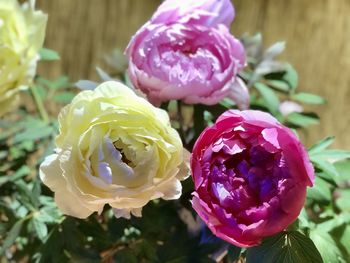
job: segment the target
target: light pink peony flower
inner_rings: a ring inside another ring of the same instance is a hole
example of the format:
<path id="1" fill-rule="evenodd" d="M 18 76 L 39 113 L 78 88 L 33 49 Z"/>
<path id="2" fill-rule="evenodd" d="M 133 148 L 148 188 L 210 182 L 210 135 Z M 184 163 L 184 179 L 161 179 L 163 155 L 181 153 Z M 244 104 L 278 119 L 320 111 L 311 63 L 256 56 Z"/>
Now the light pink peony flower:
<path id="1" fill-rule="evenodd" d="M 182 23 L 189 23 L 195 24 L 195 23 L 206 26 L 211 27 L 215 26 L 219 24 L 224 24 L 229 28 L 234 19 L 235 12 L 230 0 L 187 0 L 183 1 L 175 0 L 167 0 L 162 3 L 152 17 L 150 21 L 154 24 L 162 23 L 163 24 L 170 24 L 175 22 Z"/>
<path id="2" fill-rule="evenodd" d="M 230 110 L 221 115 L 213 126 L 205 129 L 198 139 L 194 147 L 191 161 L 192 175 L 195 186 L 195 190 L 192 201 L 193 207 L 215 235 L 235 245 L 242 247 L 247 247 L 258 245 L 264 237 L 273 235 L 283 230 L 298 217 L 305 200 L 307 186 L 312 186 L 314 181 L 314 171 L 306 151 L 292 131 L 282 125 L 269 114 L 258 111 L 242 111 Z"/>
<path id="3" fill-rule="evenodd" d="M 244 82 L 237 77 L 237 73 L 245 66 L 246 60 L 244 48 L 240 41 L 230 34 L 228 27 L 234 18 L 234 10 L 229 0 L 216 0 L 184 1 L 166 0 L 159 8 L 149 22 L 142 27 L 131 40 L 126 51 L 129 58 L 129 67 L 128 72 L 131 80 L 135 87 L 141 89 L 152 103 L 158 105 L 162 102 L 175 99 L 182 100 L 186 103 L 193 104 L 200 103 L 210 105 L 216 104 L 225 97 L 230 96 L 240 108 L 247 108 L 249 104 L 249 94 Z"/>

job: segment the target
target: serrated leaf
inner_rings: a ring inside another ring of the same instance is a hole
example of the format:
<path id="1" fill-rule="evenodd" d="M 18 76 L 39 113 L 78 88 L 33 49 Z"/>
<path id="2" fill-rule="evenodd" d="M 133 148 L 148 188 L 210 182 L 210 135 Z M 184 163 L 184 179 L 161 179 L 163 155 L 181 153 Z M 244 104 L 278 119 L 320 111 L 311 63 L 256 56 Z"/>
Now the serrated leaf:
<path id="1" fill-rule="evenodd" d="M 326 102 L 325 99 L 320 96 L 314 94 L 302 92 L 300 93 L 299 93 L 292 95 L 292 99 L 293 99 L 300 102 L 310 104 L 323 104 Z"/>
<path id="2" fill-rule="evenodd" d="M 281 262 L 286 263 L 305 262 L 312 263 L 318 263 L 322 262 L 321 256 L 319 252 L 311 239 L 297 231 L 291 231 L 289 232 L 283 232 L 276 235 L 272 237 L 266 238 L 261 245 L 247 249 L 247 263 L 277 263 Z"/>
<path id="3" fill-rule="evenodd" d="M 39 51 L 39 55 L 41 60 L 48 61 L 59 60 L 60 58 L 59 54 L 55 51 L 47 48 L 41 48 Z"/>
<path id="4" fill-rule="evenodd" d="M 9 232 L 8 232 L 6 237 L 0 249 L 0 255 L 3 255 L 6 250 L 11 246 L 13 245 L 16 239 L 19 235 L 21 231 L 23 224 L 25 220 L 24 219 L 20 219 L 22 220 L 19 220 L 14 224 Z"/>
<path id="5" fill-rule="evenodd" d="M 271 113 L 277 113 L 279 108 L 279 103 L 280 105 L 279 99 L 273 90 L 264 84 L 262 83 L 255 83 L 255 87 L 260 93 L 266 104 L 265 106 L 268 108 Z"/>
<path id="6" fill-rule="evenodd" d="M 33 225 L 36 233 L 38 237 L 43 243 L 46 238 L 48 233 L 47 225 L 34 216 L 32 220 Z"/>
<path id="7" fill-rule="evenodd" d="M 339 249 L 330 234 L 318 228 L 315 229 L 310 231 L 310 237 L 320 252 L 323 260 L 326 263 L 345 263 L 345 260 L 343 259 L 341 251 Z"/>

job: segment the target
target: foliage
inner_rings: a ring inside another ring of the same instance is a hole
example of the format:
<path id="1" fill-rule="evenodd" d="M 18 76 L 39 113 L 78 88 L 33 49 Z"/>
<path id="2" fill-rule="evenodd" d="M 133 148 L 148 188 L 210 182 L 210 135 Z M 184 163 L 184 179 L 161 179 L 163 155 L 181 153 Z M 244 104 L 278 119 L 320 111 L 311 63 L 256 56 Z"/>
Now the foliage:
<path id="1" fill-rule="evenodd" d="M 348 202 L 350 195 L 350 151 L 328 149 L 335 138 L 329 137 L 319 142 L 308 150 L 317 174 L 315 186 L 309 189 L 305 208 L 295 223 L 284 232 L 268 238 L 259 246 L 247 249 L 240 249 L 216 238 L 197 218 L 189 202 L 193 188 L 191 178 L 183 182 L 183 195 L 178 201 L 153 201 L 144 208 L 142 218 L 133 218 L 129 220 L 115 218 L 110 208 L 106 207 L 100 215 L 94 214 L 84 221 L 62 215 L 56 206 L 51 191 L 41 184 L 38 173 L 38 167 L 45 156 L 54 151 L 53 140 L 58 131 L 56 119 L 58 109 L 70 102 L 77 91 L 64 75 L 52 81 L 37 75 L 35 83 L 29 91 L 23 92 L 23 106 L 0 122 L 0 261 L 62 262 L 232 262 L 246 258 L 246 262 L 350 262 L 350 207 Z M 298 110 L 285 114 L 280 106 L 283 101 L 305 104 L 321 104 L 326 100 L 316 95 L 298 91 L 298 75 L 292 65 L 280 61 L 276 58 L 284 49 L 284 43 L 277 43 L 264 51 L 261 35 L 249 36 L 245 35 L 242 39 L 247 51 L 249 65 L 241 75 L 251 92 L 251 108 L 270 112 L 282 122 L 296 131 L 318 123 L 319 119 L 315 113 Z M 172 101 L 161 106 L 169 112 L 173 125 L 179 132 L 187 149 L 191 150 L 194 142 L 205 126 L 211 125 L 219 115 L 228 109 L 236 108 L 230 99 L 225 99 L 219 104 L 214 106 L 196 105 L 187 105 L 177 101 Z M 120 52 L 116 51 L 111 56 L 107 56 L 108 62 L 113 68 L 111 76 L 101 69 L 96 69 L 102 80 L 117 79 L 133 88 L 125 73 L 126 64 Z M 40 53 L 42 59 L 49 60 L 59 59 L 59 55 L 51 50 L 43 49 Z M 77 86 L 84 89 L 92 89 L 98 84 L 90 81 L 78 81 Z M 32 108 L 35 101 L 36 109 Z"/>

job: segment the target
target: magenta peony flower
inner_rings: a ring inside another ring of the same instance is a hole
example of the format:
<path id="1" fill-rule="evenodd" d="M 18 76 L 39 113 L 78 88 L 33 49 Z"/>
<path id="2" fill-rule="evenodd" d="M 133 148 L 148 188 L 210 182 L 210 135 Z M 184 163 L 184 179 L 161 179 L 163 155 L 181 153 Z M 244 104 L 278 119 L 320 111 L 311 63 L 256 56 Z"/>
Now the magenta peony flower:
<path id="1" fill-rule="evenodd" d="M 228 27 L 234 18 L 234 12 L 233 7 L 229 0 L 216 0 L 183 1 L 167 0 L 159 8 L 149 22 L 142 27 L 131 40 L 126 51 L 129 58 L 129 67 L 128 72 L 131 80 L 135 87 L 143 91 L 151 102 L 158 105 L 162 102 L 175 99 L 182 100 L 186 103 L 193 104 L 200 103 L 210 105 L 216 104 L 225 97 L 231 97 L 240 108 L 247 108 L 249 104 L 249 94 L 244 82 L 237 77 L 237 73 L 245 66 L 246 60 L 244 48 L 239 40 L 230 34 Z"/>
<path id="2" fill-rule="evenodd" d="M 197 140 L 193 150 L 191 162 L 192 175 L 195 186 L 192 202 L 193 207 L 215 235 L 235 245 L 242 247 L 249 247 L 259 244 L 264 237 L 273 235 L 283 230 L 297 218 L 304 204 L 307 186 L 312 186 L 314 181 L 314 172 L 306 151 L 293 132 L 281 124 L 273 117 L 266 113 L 258 111 L 242 111 L 230 110 L 221 115 L 213 126 L 205 129 Z"/>

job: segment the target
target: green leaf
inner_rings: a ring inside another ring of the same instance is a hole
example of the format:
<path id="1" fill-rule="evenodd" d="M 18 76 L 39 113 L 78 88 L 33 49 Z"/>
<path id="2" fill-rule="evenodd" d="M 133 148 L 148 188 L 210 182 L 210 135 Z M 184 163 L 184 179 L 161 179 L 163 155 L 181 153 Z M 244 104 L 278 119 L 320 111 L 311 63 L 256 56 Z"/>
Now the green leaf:
<path id="1" fill-rule="evenodd" d="M 315 185 L 307 190 L 307 197 L 317 202 L 324 202 L 328 203 L 331 202 L 332 198 L 332 196 L 330 188 L 330 184 L 329 184 L 321 178 L 320 177 L 316 177 L 315 181 Z"/>
<path id="2" fill-rule="evenodd" d="M 131 249 L 123 249 L 116 253 L 113 259 L 114 259 L 114 262 L 119 263 L 126 263 L 124 262 L 133 263 L 138 263 L 138 260 L 133 250 Z"/>
<path id="3" fill-rule="evenodd" d="M 264 84 L 262 83 L 257 83 L 256 82 L 255 87 L 260 93 L 266 104 L 265 106 L 268 108 L 271 113 L 277 113 L 279 110 L 279 103 L 280 105 L 279 99 L 273 90 Z"/>
<path id="4" fill-rule="evenodd" d="M 327 148 L 334 142 L 335 138 L 334 136 L 330 136 L 332 137 L 328 137 L 320 141 L 311 147 L 310 146 L 309 153 L 310 155 L 315 153 L 320 152 L 326 149 Z"/>
<path id="5" fill-rule="evenodd" d="M 336 183 L 337 177 L 339 177 L 339 173 L 338 172 L 332 163 L 329 162 L 321 159 L 310 156 L 310 159 L 315 166 L 317 168 L 324 172 L 327 176 L 328 176 L 326 180 L 328 181 L 330 180 Z"/>
<path id="6" fill-rule="evenodd" d="M 306 126 L 319 124 L 319 120 L 316 116 L 312 116 L 300 113 L 294 112 L 290 114 L 289 114 L 286 119 L 289 123 L 302 127 L 306 127 Z"/>
<path id="7" fill-rule="evenodd" d="M 14 224 L 9 232 L 8 232 L 6 237 L 0 249 L 0 255 L 3 255 L 6 250 L 11 246 L 13 245 L 16 239 L 19 235 L 21 231 L 25 219 L 21 219 Z"/>
<path id="8" fill-rule="evenodd" d="M 314 153 L 311 155 L 315 158 L 319 158 L 332 161 L 339 161 L 345 159 L 350 158 L 350 151 L 342 150 L 325 150 L 323 151 Z"/>
<path id="9" fill-rule="evenodd" d="M 39 199 L 39 197 L 34 195 L 32 191 L 29 188 L 27 183 L 21 179 L 15 182 L 15 184 L 20 192 L 21 193 L 20 197 L 20 201 L 27 206 L 27 208 L 33 211 L 37 209 L 38 208 L 40 204 Z"/>
<path id="10" fill-rule="evenodd" d="M 345 263 L 345 260 L 343 259 L 341 251 L 339 249 L 330 234 L 320 229 L 321 228 L 317 228 L 315 229 L 310 231 L 310 237 L 320 252 L 323 260 L 326 263 L 336 263 L 343 262 Z"/>
<path id="11" fill-rule="evenodd" d="M 219 102 L 219 104 L 228 109 L 231 109 L 235 107 L 235 103 L 229 98 L 225 98 Z"/>
<path id="12" fill-rule="evenodd" d="M 50 126 L 45 124 L 44 124 L 34 127 L 30 127 L 22 132 L 19 133 L 15 135 L 13 142 L 14 144 L 19 143 L 26 140 L 31 140 L 33 141 L 41 139 L 46 138 L 52 135 L 54 131 L 53 127 Z"/>
<path id="13" fill-rule="evenodd" d="M 60 58 L 59 54 L 55 51 L 47 48 L 41 48 L 39 51 L 39 55 L 41 60 L 48 61 L 59 60 Z"/>
<path id="14" fill-rule="evenodd" d="M 50 89 L 55 90 L 66 88 L 70 87 L 71 85 L 69 82 L 69 78 L 66 76 L 60 76 L 54 80 L 48 80 L 41 77 L 38 78 L 37 81 L 40 84 L 45 86 Z"/>
<path id="15" fill-rule="evenodd" d="M 342 189 L 337 191 L 337 195 L 339 196 L 336 200 L 336 202 L 335 202 L 338 208 L 344 212 L 350 212 L 350 201 L 349 203 L 350 197 L 350 189 Z"/>
<path id="16" fill-rule="evenodd" d="M 286 73 L 284 74 L 283 78 L 289 85 L 292 90 L 295 90 L 297 88 L 298 84 L 298 74 L 297 72 L 292 65 L 288 64 L 286 69 Z"/>
<path id="17" fill-rule="evenodd" d="M 234 246 L 235 245 L 230 245 L 228 249 L 227 257 L 229 261 L 230 262 L 234 262 L 240 257 L 242 250 L 242 248 Z"/>
<path id="18" fill-rule="evenodd" d="M 33 225 L 36 233 L 38 237 L 43 243 L 46 238 L 48 233 L 48 230 L 46 224 L 41 221 L 35 215 L 32 220 Z"/>
<path id="19" fill-rule="evenodd" d="M 64 92 L 59 94 L 58 94 L 53 97 L 53 100 L 56 102 L 66 104 L 70 103 L 72 100 L 76 95 L 76 93 L 72 92 Z"/>
<path id="20" fill-rule="evenodd" d="M 325 99 L 320 96 L 314 94 L 301 92 L 302 93 L 299 93 L 292 95 L 292 99 L 293 99 L 300 102 L 308 104 L 323 104 L 326 102 Z"/>
<path id="21" fill-rule="evenodd" d="M 288 92 L 290 89 L 289 85 L 285 81 L 279 80 L 268 80 L 267 83 L 271 87 L 283 92 Z"/>
<path id="22" fill-rule="evenodd" d="M 337 181 L 339 183 L 346 182 L 350 181 L 350 160 L 344 160 L 333 163 L 333 164 L 337 171 L 338 171 L 339 177 Z"/>
<path id="23" fill-rule="evenodd" d="M 54 223 L 58 223 L 62 221 L 64 218 L 62 214 L 55 205 L 55 206 L 52 207 L 48 206 L 45 207 L 40 209 L 40 210 L 36 216 L 37 220 L 41 221 L 41 222 L 50 224 Z"/>
<path id="24" fill-rule="evenodd" d="M 325 232 L 330 232 L 336 228 L 337 228 L 345 224 L 348 224 L 350 221 L 350 214 L 346 213 L 342 213 L 337 215 L 333 218 L 324 222 L 317 224 L 317 228 L 320 229 Z"/>
<path id="25" fill-rule="evenodd" d="M 266 238 L 261 245 L 247 249 L 247 263 L 277 263 L 281 262 L 286 263 L 294 263 L 298 262 L 313 263 L 318 263 L 322 262 L 321 256 L 319 252 L 314 244 L 311 239 L 297 231 L 291 231 L 289 232 L 283 232 L 276 235 L 272 237 Z"/>
<path id="26" fill-rule="evenodd" d="M 350 241 L 350 224 L 348 224 L 343 231 L 343 233 L 340 239 L 340 243 L 344 246 L 348 254 L 350 255 L 350 245 L 349 247 Z"/>

